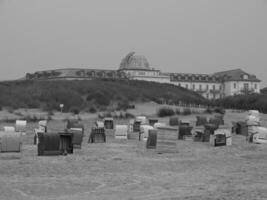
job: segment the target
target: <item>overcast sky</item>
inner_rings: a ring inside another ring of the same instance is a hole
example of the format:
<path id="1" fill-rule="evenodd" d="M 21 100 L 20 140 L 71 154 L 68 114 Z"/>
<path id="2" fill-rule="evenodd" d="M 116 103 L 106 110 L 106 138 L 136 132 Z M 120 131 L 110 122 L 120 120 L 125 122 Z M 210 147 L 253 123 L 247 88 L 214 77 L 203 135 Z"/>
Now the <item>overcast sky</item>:
<path id="1" fill-rule="evenodd" d="M 151 66 L 166 72 L 197 73 L 209 73 L 237 68 L 241 68 L 246 71 L 254 74 L 262 80 L 262 87 L 267 85 L 267 0 L 123 0 L 0 0 L 0 80 L 14 79 L 22 77 L 28 72 L 34 72 L 39 70 L 63 68 L 84 68 L 117 69 L 122 59 L 128 52 L 132 51 L 146 56 Z"/>

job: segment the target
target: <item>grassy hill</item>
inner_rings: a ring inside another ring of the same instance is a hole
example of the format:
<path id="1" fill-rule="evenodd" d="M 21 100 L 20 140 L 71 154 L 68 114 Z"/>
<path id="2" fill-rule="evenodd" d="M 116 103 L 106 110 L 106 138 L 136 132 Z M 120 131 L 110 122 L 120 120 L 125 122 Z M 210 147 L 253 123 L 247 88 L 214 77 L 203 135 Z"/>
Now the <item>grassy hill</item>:
<path id="1" fill-rule="evenodd" d="M 73 81 L 65 81 L 27 81 L 5 82 L 0 83 L 0 107 L 23 108 L 41 108 L 44 110 L 59 110 L 59 104 L 64 103 L 64 111 L 70 111 L 75 108 L 90 111 L 112 107 L 127 108 L 130 103 L 138 102 L 153 101 L 159 103 L 163 101 L 167 101 L 170 103 L 177 103 L 180 101 L 187 103 L 204 104 L 209 102 L 196 93 L 180 87 L 168 84 L 162 84 L 151 82 L 128 80 L 95 80 Z"/>

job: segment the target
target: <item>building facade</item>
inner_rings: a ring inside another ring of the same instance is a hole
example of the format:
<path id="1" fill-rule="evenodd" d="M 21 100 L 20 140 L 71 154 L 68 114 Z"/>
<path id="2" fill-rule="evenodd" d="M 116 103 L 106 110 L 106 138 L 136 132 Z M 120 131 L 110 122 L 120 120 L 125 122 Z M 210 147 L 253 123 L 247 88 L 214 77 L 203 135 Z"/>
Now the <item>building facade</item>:
<path id="1" fill-rule="evenodd" d="M 260 93 L 260 80 L 254 75 L 249 74 L 240 69 L 236 69 L 227 71 L 219 72 L 212 74 L 200 74 L 178 73 L 163 73 L 150 67 L 148 61 L 144 56 L 136 55 L 132 51 L 123 59 L 120 65 L 119 71 L 124 72 L 129 79 L 151 81 L 173 84 L 196 92 L 208 99 L 217 99 L 222 98 L 228 96 L 241 94 Z"/>
<path id="2" fill-rule="evenodd" d="M 214 76 L 220 77 L 221 79 L 223 91 L 224 96 L 230 96 L 234 95 L 243 94 L 260 93 L 260 80 L 254 75 L 249 74 L 240 69 L 234 69 L 236 70 L 232 70 L 214 73 Z"/>
<path id="3" fill-rule="evenodd" d="M 234 95 L 243 94 L 260 93 L 260 80 L 254 75 L 249 74 L 240 69 L 237 69 L 209 74 L 200 74 L 178 73 L 164 73 L 150 66 L 145 56 L 141 55 L 137 55 L 133 52 L 131 52 L 122 59 L 118 70 L 83 69 L 79 69 L 75 68 L 71 69 L 62 69 L 36 72 L 32 74 L 26 74 L 26 80 L 82 80 L 101 79 L 105 78 L 112 79 L 127 79 L 147 81 L 172 84 L 178 86 L 197 92 L 205 98 L 210 99 L 217 99 Z"/>
<path id="4" fill-rule="evenodd" d="M 170 79 L 171 83 L 185 88 L 196 92 L 208 99 L 215 99 L 222 98 L 223 94 L 223 92 L 221 84 L 220 79 L 211 75 L 203 74 L 180 74 L 176 73 L 178 74 L 172 74 Z"/>

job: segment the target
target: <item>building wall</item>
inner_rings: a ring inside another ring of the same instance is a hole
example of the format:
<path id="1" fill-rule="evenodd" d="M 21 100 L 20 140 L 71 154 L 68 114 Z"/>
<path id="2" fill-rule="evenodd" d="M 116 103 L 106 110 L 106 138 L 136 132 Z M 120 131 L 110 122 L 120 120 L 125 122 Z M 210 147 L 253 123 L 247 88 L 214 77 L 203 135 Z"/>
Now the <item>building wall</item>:
<path id="1" fill-rule="evenodd" d="M 140 76 L 136 76 L 131 78 L 134 80 L 137 80 L 148 81 L 162 83 L 169 83 L 170 85 L 171 81 L 170 83 L 170 78 L 168 77 L 148 77 Z"/>
<path id="2" fill-rule="evenodd" d="M 159 76 L 159 71 L 155 70 L 151 71 L 143 70 L 122 70 L 129 76 L 135 76 L 142 77 L 140 76 L 149 77 L 155 77 Z"/>
<path id="3" fill-rule="evenodd" d="M 223 83 L 225 84 L 225 88 L 224 92 L 225 96 L 229 96 L 234 95 L 241 94 L 244 89 L 244 84 L 247 84 L 248 88 L 247 86 L 248 91 L 254 92 L 256 93 L 260 93 L 260 84 L 259 82 L 245 81 L 230 81 Z"/>
<path id="4" fill-rule="evenodd" d="M 180 79 L 171 78 L 171 76 L 170 75 L 162 77 L 161 78 L 159 74 L 157 75 L 146 72 L 147 73 L 143 73 L 148 76 L 137 76 L 132 74 L 132 78 L 138 80 L 151 81 L 163 83 L 168 83 L 183 87 L 184 88 L 194 91 L 200 94 L 205 98 L 210 99 L 218 99 L 227 96 L 229 96 L 242 93 L 244 89 L 244 84 L 247 84 L 247 92 L 251 92 L 260 93 L 260 83 L 255 81 L 250 81 L 246 80 L 242 81 L 230 81 L 222 82 L 218 79 L 199 81 L 195 79 L 190 79 L 190 76 L 195 76 L 193 75 L 187 75 L 187 80 L 184 81 Z"/>
<path id="5" fill-rule="evenodd" d="M 221 83 L 211 82 L 195 82 L 181 81 L 177 82 L 172 81 L 171 83 L 175 85 L 180 86 L 187 89 L 197 92 L 203 96 L 204 98 L 211 99 L 216 99 L 220 98 L 223 92 L 222 89 L 222 85 Z"/>

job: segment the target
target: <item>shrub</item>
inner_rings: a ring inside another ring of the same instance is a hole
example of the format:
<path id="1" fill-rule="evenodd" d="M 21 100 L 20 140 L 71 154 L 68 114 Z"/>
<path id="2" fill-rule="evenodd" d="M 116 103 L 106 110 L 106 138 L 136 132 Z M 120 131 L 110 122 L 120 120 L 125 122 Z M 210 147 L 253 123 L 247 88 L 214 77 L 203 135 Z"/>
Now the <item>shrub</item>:
<path id="1" fill-rule="evenodd" d="M 52 115 L 48 114 L 46 119 L 48 120 L 46 121 L 51 121 L 52 119 Z"/>
<path id="2" fill-rule="evenodd" d="M 129 102 L 127 101 L 122 101 L 124 102 L 119 102 L 117 106 L 116 110 L 124 110 L 124 111 L 128 109 L 130 106 Z"/>
<path id="3" fill-rule="evenodd" d="M 222 114 L 225 114 L 225 109 L 222 107 L 216 107 L 214 110 L 214 112 Z"/>
<path id="4" fill-rule="evenodd" d="M 9 123 L 15 123 L 16 119 L 11 119 L 7 117 L 5 117 L 2 121 L 1 119 L 2 122 Z"/>
<path id="5" fill-rule="evenodd" d="M 78 121 L 82 121 L 82 120 L 81 116 L 78 115 L 77 117 Z"/>
<path id="6" fill-rule="evenodd" d="M 28 122 L 37 122 L 41 120 L 46 120 L 46 117 L 40 116 L 37 117 L 37 115 L 27 115 L 22 118 L 20 119 L 25 120 Z"/>
<path id="7" fill-rule="evenodd" d="M 113 116 L 115 115 L 110 112 L 101 112 L 98 114 L 98 118 L 102 119 L 106 117 L 115 117 Z"/>
<path id="8" fill-rule="evenodd" d="M 97 111 L 95 107 L 93 106 L 92 105 L 89 109 L 89 112 L 92 113 L 96 113 Z"/>
<path id="9" fill-rule="evenodd" d="M 204 112 L 204 113 L 208 113 L 209 114 L 213 113 L 213 111 L 209 106 Z"/>
<path id="10" fill-rule="evenodd" d="M 249 95 L 238 95 L 226 97 L 222 99 L 217 100 L 213 103 L 217 106 L 227 108 L 243 110 L 255 109 L 261 111 L 259 112 L 267 113 L 267 95 L 265 94 L 251 94 Z"/>
<path id="11" fill-rule="evenodd" d="M 49 112 L 48 110 L 48 115 L 51 116 L 55 115 L 54 114 L 54 113 L 51 109 Z"/>
<path id="12" fill-rule="evenodd" d="M 181 112 L 180 108 L 177 108 L 175 112 L 178 116 L 179 114 L 180 116 Z"/>
<path id="13" fill-rule="evenodd" d="M 104 114 L 105 113 L 98 113 L 98 117 L 99 119 L 103 119 L 105 117 Z"/>
<path id="14" fill-rule="evenodd" d="M 175 113 L 173 109 L 167 107 L 164 107 L 160 108 L 157 112 L 157 116 L 160 117 L 173 116 Z"/>
<path id="15" fill-rule="evenodd" d="M 14 114 L 18 116 L 23 116 L 23 114 L 21 112 L 17 111 L 15 111 Z"/>
<path id="16" fill-rule="evenodd" d="M 169 121 L 169 125 L 172 126 L 178 126 L 179 125 L 179 121 L 178 117 L 170 117 Z"/>
<path id="17" fill-rule="evenodd" d="M 189 108 L 185 108 L 183 111 L 183 115 L 191 115 L 192 113 L 191 109 Z"/>
<path id="18" fill-rule="evenodd" d="M 130 118 L 135 118 L 135 116 L 133 114 L 126 112 L 125 116 L 127 119 Z"/>
<path id="19" fill-rule="evenodd" d="M 14 113 L 14 111 L 13 107 L 10 107 L 6 110 L 10 113 Z"/>
<path id="20" fill-rule="evenodd" d="M 135 109 L 135 105 L 133 104 L 129 104 L 128 109 Z"/>
<path id="21" fill-rule="evenodd" d="M 70 112 L 76 115 L 78 115 L 80 113 L 80 109 L 77 107 L 71 107 L 70 110 Z"/>
<path id="22" fill-rule="evenodd" d="M 108 95 L 104 95 L 102 92 L 97 91 L 99 92 L 95 92 L 89 93 L 86 99 L 88 100 L 86 101 L 92 101 L 92 100 L 96 103 L 94 104 L 106 106 L 110 104 L 110 99 L 106 96 Z"/>

